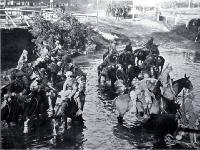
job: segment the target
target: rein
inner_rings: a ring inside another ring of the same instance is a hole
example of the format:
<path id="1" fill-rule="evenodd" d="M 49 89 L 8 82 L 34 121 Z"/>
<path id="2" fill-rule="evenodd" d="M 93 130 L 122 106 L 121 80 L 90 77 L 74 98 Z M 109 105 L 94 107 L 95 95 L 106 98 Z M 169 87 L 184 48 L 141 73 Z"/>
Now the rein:
<path id="1" fill-rule="evenodd" d="M 6 104 L 8 107 L 9 112 L 8 115 L 5 120 L 7 120 L 9 118 L 11 110 L 8 104 Z"/>

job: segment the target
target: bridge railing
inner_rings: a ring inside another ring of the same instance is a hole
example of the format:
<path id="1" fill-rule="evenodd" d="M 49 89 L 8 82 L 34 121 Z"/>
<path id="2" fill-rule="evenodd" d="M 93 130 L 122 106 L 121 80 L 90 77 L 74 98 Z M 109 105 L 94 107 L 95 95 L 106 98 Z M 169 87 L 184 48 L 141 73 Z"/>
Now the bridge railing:
<path id="1" fill-rule="evenodd" d="M 72 13 L 71 15 L 77 18 L 80 22 L 84 22 L 97 23 L 97 15 L 91 14 L 86 14 L 76 13 Z"/>
<path id="2" fill-rule="evenodd" d="M 35 10 L 30 10 L 12 9 L 0 9 L 0 28 L 5 28 L 6 26 L 10 28 L 14 27 L 15 28 L 25 28 L 30 27 L 30 25 L 35 14 L 39 14 L 43 15 L 46 20 L 54 21 L 58 19 L 57 15 L 56 14 L 53 10 L 48 9 L 39 11 Z M 84 23 L 88 22 L 93 23 L 97 23 L 97 15 L 91 14 L 71 13 L 73 14 L 70 14 L 77 18 L 80 22 Z M 4 23 L 5 22 L 3 27 L 2 19 Z M 23 25 L 23 26 L 21 25 L 22 23 Z"/>

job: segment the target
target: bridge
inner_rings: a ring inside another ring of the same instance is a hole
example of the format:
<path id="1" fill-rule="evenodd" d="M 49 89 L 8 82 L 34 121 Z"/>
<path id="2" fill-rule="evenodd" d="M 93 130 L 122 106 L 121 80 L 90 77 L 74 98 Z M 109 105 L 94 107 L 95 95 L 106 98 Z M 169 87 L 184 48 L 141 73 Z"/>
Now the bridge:
<path id="1" fill-rule="evenodd" d="M 58 17 L 52 8 L 45 9 L 39 10 L 41 11 L 35 10 L 28 10 L 14 9 L 10 9 L 6 8 L 8 9 L 0 9 L 0 29 L 4 29 L 21 28 L 26 29 L 30 27 L 33 22 L 33 19 L 36 14 L 38 14 L 43 15 L 46 20 L 52 21 L 52 22 L 57 20 L 58 18 Z M 97 15 L 93 14 L 85 14 L 75 13 L 71 13 L 71 15 L 77 18 L 80 22 L 84 23 L 89 22 L 93 23 L 97 23 Z"/>

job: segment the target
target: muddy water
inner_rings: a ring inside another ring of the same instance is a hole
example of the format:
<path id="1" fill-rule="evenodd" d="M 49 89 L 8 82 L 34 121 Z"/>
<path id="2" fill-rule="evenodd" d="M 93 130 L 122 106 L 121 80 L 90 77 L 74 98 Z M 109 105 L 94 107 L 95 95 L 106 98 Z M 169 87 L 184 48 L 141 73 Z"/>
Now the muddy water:
<path id="1" fill-rule="evenodd" d="M 83 126 L 74 126 L 66 130 L 63 135 L 58 135 L 53 141 L 51 120 L 35 121 L 31 122 L 31 129 L 29 133 L 25 135 L 23 135 L 21 130 L 14 126 L 10 129 L 6 128 L 2 128 L 2 138 L 1 140 L 3 148 L 43 148 L 83 149 L 90 150 L 97 149 L 101 150 L 112 149 L 125 149 L 144 148 L 148 149 L 153 148 L 188 148 L 182 143 L 178 143 L 174 144 L 170 143 L 163 143 L 156 139 L 152 133 L 149 133 L 139 126 L 136 118 L 132 112 L 128 113 L 125 117 L 125 123 L 122 125 L 118 124 L 117 119 L 117 115 L 112 105 L 112 100 L 115 96 L 113 92 L 109 87 L 104 87 L 97 84 L 97 73 L 96 68 L 101 62 L 101 54 L 97 54 L 96 56 L 82 56 L 74 60 L 87 74 L 87 79 L 86 100 L 83 117 L 85 121 Z M 173 66 L 176 79 L 183 77 L 185 73 L 190 76 L 193 84 L 195 97 L 194 102 L 196 111 L 200 112 L 200 54 L 194 51 L 175 49 L 173 51 L 169 49 L 161 49 L 161 55 Z"/>

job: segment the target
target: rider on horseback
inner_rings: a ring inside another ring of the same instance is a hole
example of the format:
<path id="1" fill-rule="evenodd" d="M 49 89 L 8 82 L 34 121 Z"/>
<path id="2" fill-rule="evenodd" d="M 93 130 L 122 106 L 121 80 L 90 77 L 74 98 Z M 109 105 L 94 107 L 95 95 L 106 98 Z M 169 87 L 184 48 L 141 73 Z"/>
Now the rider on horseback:
<path id="1" fill-rule="evenodd" d="M 161 90 L 162 95 L 164 95 L 167 90 L 170 90 L 171 95 L 173 98 L 171 99 L 174 99 L 175 91 L 173 89 L 172 85 L 173 79 L 173 75 L 172 73 L 173 69 L 171 65 L 170 67 L 169 63 L 167 67 L 166 65 L 165 71 L 164 69 L 162 73 L 159 77 L 158 80 L 162 83 Z"/>
<path id="2" fill-rule="evenodd" d="M 154 38 L 152 36 L 145 45 L 148 50 L 151 50 L 153 44 Z"/>
<path id="3" fill-rule="evenodd" d="M 59 94 L 61 97 L 57 99 L 56 104 L 58 107 L 56 114 L 56 115 L 61 116 L 63 116 L 65 111 L 65 108 L 68 104 L 69 99 L 71 101 L 73 97 L 74 101 L 76 99 L 75 95 L 78 89 L 78 84 L 76 78 L 74 77 L 72 72 L 70 71 L 68 71 L 65 73 L 66 79 L 63 85 L 63 89 Z"/>
<path id="4" fill-rule="evenodd" d="M 23 72 L 19 71 L 21 72 L 18 72 L 16 75 L 16 79 L 14 80 L 8 85 L 7 90 L 7 94 L 4 95 L 4 100 L 6 100 L 10 101 L 12 96 L 19 96 L 19 98 L 22 98 L 23 95 L 28 93 L 29 89 L 29 87 L 28 82 L 27 82 L 25 77 L 24 76 Z"/>
<path id="5" fill-rule="evenodd" d="M 19 59 L 18 64 L 16 68 L 20 70 L 21 70 L 24 64 L 27 63 L 28 59 L 27 55 L 28 57 L 28 51 L 24 49 Z"/>
<path id="6" fill-rule="evenodd" d="M 59 41 L 57 39 L 55 43 L 56 46 L 55 47 L 51 52 L 51 56 L 59 60 L 60 59 L 62 59 L 63 52 L 62 47 Z"/>
<path id="7" fill-rule="evenodd" d="M 80 115 L 81 114 L 82 114 L 84 102 L 85 102 L 85 96 L 86 80 L 86 73 L 83 72 L 79 67 L 72 63 L 72 59 L 68 57 L 66 57 L 65 66 L 66 66 L 63 70 L 72 72 L 77 82 L 77 88 L 76 95 L 74 99 L 77 102 L 78 108 L 79 109 L 77 113 Z"/>
<path id="8" fill-rule="evenodd" d="M 128 52 L 132 53 L 133 52 L 131 42 L 129 42 L 126 46 L 124 50 L 124 52 Z"/>

